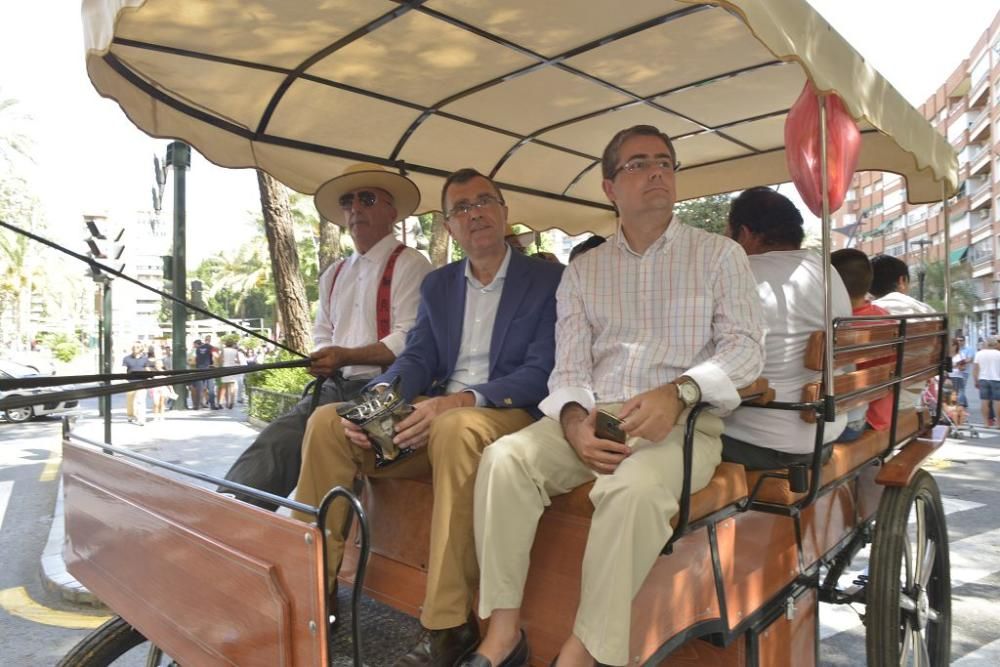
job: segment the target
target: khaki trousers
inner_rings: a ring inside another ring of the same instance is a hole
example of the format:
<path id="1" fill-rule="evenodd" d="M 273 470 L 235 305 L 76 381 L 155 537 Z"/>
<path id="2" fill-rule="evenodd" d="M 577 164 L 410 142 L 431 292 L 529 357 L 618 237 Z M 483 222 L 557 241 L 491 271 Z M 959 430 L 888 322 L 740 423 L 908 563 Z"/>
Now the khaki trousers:
<path id="1" fill-rule="evenodd" d="M 585 466 L 565 439 L 559 422 L 547 417 L 516 433 L 500 439 L 483 454 L 475 489 L 475 541 L 481 570 L 479 615 L 485 619 L 496 609 L 520 609 L 529 563 L 529 556 L 539 519 L 551 496 L 563 494 L 596 478 L 590 497 L 595 507 L 582 565 L 581 597 L 573 632 L 600 664 L 623 665 L 628 663 L 631 603 L 672 532 L 668 521 L 678 511 L 683 475 L 683 428 L 688 412 L 684 411 L 665 440 L 655 443 L 637 438 L 630 440 L 634 452 L 611 474 L 598 474 Z M 696 425 L 692 471 L 692 492 L 706 487 L 721 459 L 722 421 L 714 415 L 702 413 Z M 621 405 L 601 406 L 616 414 Z"/>
<path id="2" fill-rule="evenodd" d="M 302 467 L 295 499 L 316 507 L 331 488 L 339 485 L 350 489 L 357 473 L 375 477 L 420 477 L 432 472 L 434 500 L 431 522 L 427 585 L 420 621 L 427 629 L 444 629 L 459 626 L 467 621 L 479 576 L 473 537 L 473 493 L 476 474 L 483 450 L 498 438 L 531 424 L 533 418 L 522 409 L 460 408 L 443 413 L 432 421 L 428 445 L 400 462 L 377 469 L 373 453 L 353 445 L 346 437 L 334 404 L 318 407 L 308 421 L 304 439 Z M 347 514 L 347 502 L 337 499 L 328 513 L 328 566 L 332 579 L 339 568 L 344 549 L 342 530 Z M 310 515 L 295 514 L 306 523 L 314 520 Z"/>

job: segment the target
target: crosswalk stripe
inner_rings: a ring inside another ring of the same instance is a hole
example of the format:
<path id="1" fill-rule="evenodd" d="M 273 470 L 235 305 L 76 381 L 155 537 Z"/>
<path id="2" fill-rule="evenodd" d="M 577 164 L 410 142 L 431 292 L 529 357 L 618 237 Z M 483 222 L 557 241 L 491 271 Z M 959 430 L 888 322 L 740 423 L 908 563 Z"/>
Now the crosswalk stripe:
<path id="1" fill-rule="evenodd" d="M 2 529 L 5 515 L 12 492 L 14 481 L 2 481 L 0 484 L 0 529 Z"/>
<path id="2" fill-rule="evenodd" d="M 982 533 L 950 542 L 949 550 L 953 588 L 965 583 L 972 583 L 982 579 L 1000 569 L 1000 529 Z M 822 604 L 820 615 L 820 638 L 824 639 L 859 626 L 861 622 L 857 614 L 847 605 Z M 946 515 L 981 508 L 985 504 L 950 497 L 942 496 L 942 505 Z M 859 572 L 868 564 L 865 550 L 852 564 L 851 572 Z"/>
<path id="3" fill-rule="evenodd" d="M 955 667 L 994 667 L 1000 663 L 1000 640 L 996 640 L 969 653 L 951 664 Z"/>

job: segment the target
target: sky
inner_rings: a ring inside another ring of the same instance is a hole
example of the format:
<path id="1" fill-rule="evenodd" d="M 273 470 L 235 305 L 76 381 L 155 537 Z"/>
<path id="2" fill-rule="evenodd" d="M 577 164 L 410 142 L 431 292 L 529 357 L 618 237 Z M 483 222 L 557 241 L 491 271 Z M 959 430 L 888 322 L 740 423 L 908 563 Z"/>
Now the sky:
<path id="1" fill-rule="evenodd" d="M 68 244 L 84 237 L 82 215 L 88 212 L 127 216 L 151 208 L 154 154 L 163 156 L 167 141 L 151 139 L 133 126 L 114 101 L 100 98 L 86 77 L 79 1 L 55 2 L 1 2 L 0 12 L 0 99 L 15 98 L 31 120 L 22 123 L 22 130 L 35 139 L 33 179 L 53 237 Z M 1000 0 L 810 0 L 811 4 L 914 105 L 922 104 L 960 64 L 1000 8 Z M 188 257 L 192 264 L 221 250 L 233 250 L 241 244 L 241 236 L 253 233 L 251 222 L 260 209 L 254 172 L 217 168 L 195 153 L 188 179 Z M 789 195 L 790 185 L 780 189 Z"/>

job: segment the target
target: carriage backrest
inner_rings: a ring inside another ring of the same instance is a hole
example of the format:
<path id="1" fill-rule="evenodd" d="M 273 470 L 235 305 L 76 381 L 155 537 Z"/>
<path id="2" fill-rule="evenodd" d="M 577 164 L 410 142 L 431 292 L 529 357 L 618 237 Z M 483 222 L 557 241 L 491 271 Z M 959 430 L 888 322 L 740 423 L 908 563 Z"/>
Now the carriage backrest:
<path id="1" fill-rule="evenodd" d="M 835 323 L 833 358 L 834 373 L 833 392 L 838 412 L 850 410 L 886 396 L 893 391 L 893 385 L 905 379 L 905 386 L 920 385 L 940 373 L 947 332 L 947 323 L 943 315 L 931 315 L 916 320 L 885 317 L 877 320 L 845 318 L 840 319 Z M 807 369 L 823 371 L 825 333 L 819 330 L 810 336 L 804 360 Z M 803 389 L 802 401 L 813 402 L 822 397 L 822 383 L 818 381 L 807 384 Z M 815 412 L 803 411 L 803 420 L 815 422 Z M 902 365 L 898 364 L 898 354 L 902 354 Z"/>

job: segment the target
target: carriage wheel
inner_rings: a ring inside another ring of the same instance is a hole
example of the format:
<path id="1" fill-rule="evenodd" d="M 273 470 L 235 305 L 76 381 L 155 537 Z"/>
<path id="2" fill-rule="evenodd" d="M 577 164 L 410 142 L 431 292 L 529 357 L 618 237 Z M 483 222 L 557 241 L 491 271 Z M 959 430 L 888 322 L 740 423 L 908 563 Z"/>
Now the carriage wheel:
<path id="1" fill-rule="evenodd" d="M 921 469 L 907 487 L 884 489 L 876 519 L 876 530 L 870 558 L 870 578 L 866 593 L 866 644 L 868 664 L 878 667 L 888 666 L 941 667 L 949 663 L 951 628 L 951 586 L 947 531 L 938 487 L 930 474 Z"/>
<path id="2" fill-rule="evenodd" d="M 148 642 L 144 636 L 119 616 L 115 616 L 88 635 L 70 650 L 68 654 L 58 663 L 58 667 L 104 667 L 118 663 L 119 659 L 133 665 L 145 655 L 145 667 L 163 667 L 176 666 L 175 662 L 163 654 L 161 650 Z"/>

